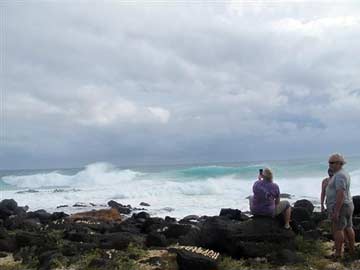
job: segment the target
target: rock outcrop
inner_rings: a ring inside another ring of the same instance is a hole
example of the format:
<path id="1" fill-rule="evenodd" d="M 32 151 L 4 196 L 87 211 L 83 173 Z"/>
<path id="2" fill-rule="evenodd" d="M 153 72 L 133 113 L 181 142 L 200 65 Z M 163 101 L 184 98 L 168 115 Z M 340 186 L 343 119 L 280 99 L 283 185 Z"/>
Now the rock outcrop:
<path id="1" fill-rule="evenodd" d="M 297 234 L 307 241 L 313 241 L 320 239 L 327 241 L 331 236 L 326 214 L 313 211 L 314 207 L 310 201 L 302 200 L 295 203 L 292 209 L 292 230 L 283 229 L 282 217 L 275 218 L 267 217 L 251 217 L 236 209 L 221 209 L 219 216 L 202 216 L 190 215 L 179 220 L 171 217 L 162 218 L 158 217 L 151 217 L 147 211 L 133 212 L 134 208 L 129 205 L 123 205 L 114 201 L 109 202 L 110 209 L 106 209 L 83 212 L 69 216 L 62 212 L 49 213 L 43 210 L 30 211 L 25 207 L 21 207 L 13 200 L 2 200 L 0 204 L 0 252 L 11 252 L 19 260 L 28 265 L 33 264 L 36 269 L 51 269 L 56 266 L 58 262 L 76 262 L 79 257 L 90 252 L 101 252 L 101 257 L 92 257 L 89 267 L 101 266 L 105 267 L 113 267 L 114 261 L 103 254 L 111 250 L 124 251 L 134 246 L 142 250 L 153 249 L 167 249 L 174 245 L 197 247 L 219 253 L 223 256 L 229 256 L 235 259 L 257 260 L 262 257 L 266 262 L 279 265 L 296 263 L 301 263 L 303 259 L 298 253 L 296 241 Z M 219 260 L 186 250 L 176 250 L 176 261 L 180 269 L 217 269 Z M 354 216 L 354 225 L 358 240 L 360 233 L 360 216 Z M 354 202 L 358 204 L 358 196 L 354 196 Z"/>

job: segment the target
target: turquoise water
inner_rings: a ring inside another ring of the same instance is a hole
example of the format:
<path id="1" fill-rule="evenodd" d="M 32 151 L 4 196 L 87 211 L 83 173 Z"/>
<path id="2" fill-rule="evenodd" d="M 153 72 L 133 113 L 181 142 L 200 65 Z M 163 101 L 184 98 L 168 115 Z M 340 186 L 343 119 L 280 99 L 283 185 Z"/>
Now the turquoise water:
<path id="1" fill-rule="evenodd" d="M 13 198 L 23 205 L 28 205 L 33 209 L 43 208 L 50 211 L 55 211 L 57 206 L 66 204 L 70 206 L 76 202 L 93 203 L 102 205 L 112 198 L 124 203 L 136 206 L 142 201 L 151 203 L 150 212 L 158 216 L 167 215 L 180 216 L 188 214 L 217 214 L 221 207 L 230 207 L 248 210 L 248 203 L 246 197 L 251 194 L 252 184 L 256 179 L 260 168 L 269 167 L 274 171 L 275 181 L 279 184 L 281 192 L 293 194 L 293 200 L 301 198 L 307 198 L 318 204 L 321 180 L 327 175 L 327 158 L 321 159 L 315 159 L 284 161 L 270 161 L 204 164 L 122 167 L 107 163 L 95 163 L 82 168 L 67 169 L 0 171 L 0 198 Z M 360 194 L 360 157 L 350 157 L 345 167 L 352 177 L 352 195 Z M 68 207 L 67 212 L 75 210 Z"/>

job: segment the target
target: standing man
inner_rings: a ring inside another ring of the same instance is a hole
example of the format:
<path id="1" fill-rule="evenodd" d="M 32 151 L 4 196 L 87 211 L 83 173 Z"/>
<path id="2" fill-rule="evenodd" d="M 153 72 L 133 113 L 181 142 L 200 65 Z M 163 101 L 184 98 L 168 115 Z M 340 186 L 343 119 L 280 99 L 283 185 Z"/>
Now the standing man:
<path id="1" fill-rule="evenodd" d="M 340 154 L 334 154 L 329 157 L 329 169 L 333 170 L 334 176 L 330 179 L 326 189 L 327 205 L 327 209 L 332 222 L 333 233 L 335 244 L 335 257 L 338 258 L 342 257 L 342 251 L 345 235 L 346 235 L 349 242 L 349 249 L 350 253 L 354 253 L 355 234 L 353 229 L 352 218 L 354 207 L 350 191 L 350 175 L 343 169 L 343 165 L 346 163 L 344 157 Z"/>

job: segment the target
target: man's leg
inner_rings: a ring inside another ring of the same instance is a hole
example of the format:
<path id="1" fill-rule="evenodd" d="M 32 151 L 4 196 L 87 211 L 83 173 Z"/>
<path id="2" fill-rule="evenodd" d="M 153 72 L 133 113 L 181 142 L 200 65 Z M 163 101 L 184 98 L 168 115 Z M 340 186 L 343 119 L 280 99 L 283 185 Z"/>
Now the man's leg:
<path id="1" fill-rule="evenodd" d="M 333 221 L 334 226 L 333 227 L 334 231 L 335 251 L 335 256 L 338 257 L 342 257 L 343 251 L 343 246 L 345 238 L 344 233 L 345 228 L 349 227 L 350 225 L 352 228 L 352 223 L 350 219 L 349 220 L 350 215 L 348 213 L 348 207 L 345 205 L 343 205 L 341 210 L 337 221 Z"/>
<path id="2" fill-rule="evenodd" d="M 344 239 L 344 230 L 338 229 L 340 228 L 334 228 L 337 230 L 334 232 L 335 250 L 335 256 L 337 257 L 341 257 L 342 255 L 342 251 Z"/>
<path id="3" fill-rule="evenodd" d="M 352 227 L 347 227 L 347 229 L 346 227 L 344 231 L 348 242 L 348 246 L 350 254 L 353 254 L 355 250 L 355 233 Z"/>
<path id="4" fill-rule="evenodd" d="M 285 228 L 289 228 L 290 227 L 291 211 L 291 207 L 289 207 L 285 210 L 284 215 L 284 220 L 285 224 L 284 226 Z"/>
<path id="5" fill-rule="evenodd" d="M 332 250 L 335 250 L 335 239 L 336 225 L 334 221 L 332 221 L 331 226 L 331 233 L 333 237 L 334 242 L 334 246 L 333 246 Z"/>
<path id="6" fill-rule="evenodd" d="M 348 204 L 350 205 L 345 205 L 342 207 L 339 219 L 342 221 L 342 225 L 344 225 L 344 242 L 346 242 L 346 246 L 348 249 L 350 254 L 353 254 L 355 249 L 355 234 L 353 229 L 353 225 L 352 218 L 354 208 L 353 204 Z"/>
<path id="7" fill-rule="evenodd" d="M 344 231 L 344 250 L 349 247 L 349 242 L 348 237 L 346 232 L 346 228 Z"/>

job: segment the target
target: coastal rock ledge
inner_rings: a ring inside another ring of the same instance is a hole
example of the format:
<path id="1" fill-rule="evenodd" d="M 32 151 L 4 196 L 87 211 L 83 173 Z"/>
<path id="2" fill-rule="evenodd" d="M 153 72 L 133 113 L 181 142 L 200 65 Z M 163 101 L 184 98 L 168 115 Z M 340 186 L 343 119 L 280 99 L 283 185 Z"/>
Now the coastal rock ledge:
<path id="1" fill-rule="evenodd" d="M 190 215 L 180 220 L 170 217 L 162 218 L 150 216 L 146 210 L 141 210 L 113 201 L 108 202 L 110 208 L 90 211 L 69 215 L 63 212 L 48 213 L 44 210 L 28 211 L 27 207 L 18 206 L 17 202 L 11 199 L 0 201 L 0 269 L 8 270 L 23 269 L 128 269 L 208 270 L 225 269 L 277 269 L 281 265 L 285 269 L 303 269 L 304 265 L 310 269 L 359 269 L 360 252 L 350 261 L 337 263 L 336 268 L 326 268 L 335 266 L 325 255 L 330 252 L 332 247 L 329 223 L 325 213 L 314 212 L 314 206 L 310 201 L 302 200 L 294 204 L 291 224 L 292 230 L 283 229 L 282 218 L 274 219 L 267 217 L 251 217 L 236 209 L 220 209 L 218 216 L 202 216 Z M 355 212 L 359 214 L 360 196 L 354 196 Z M 354 216 L 355 230 L 359 236 L 360 217 Z"/>

